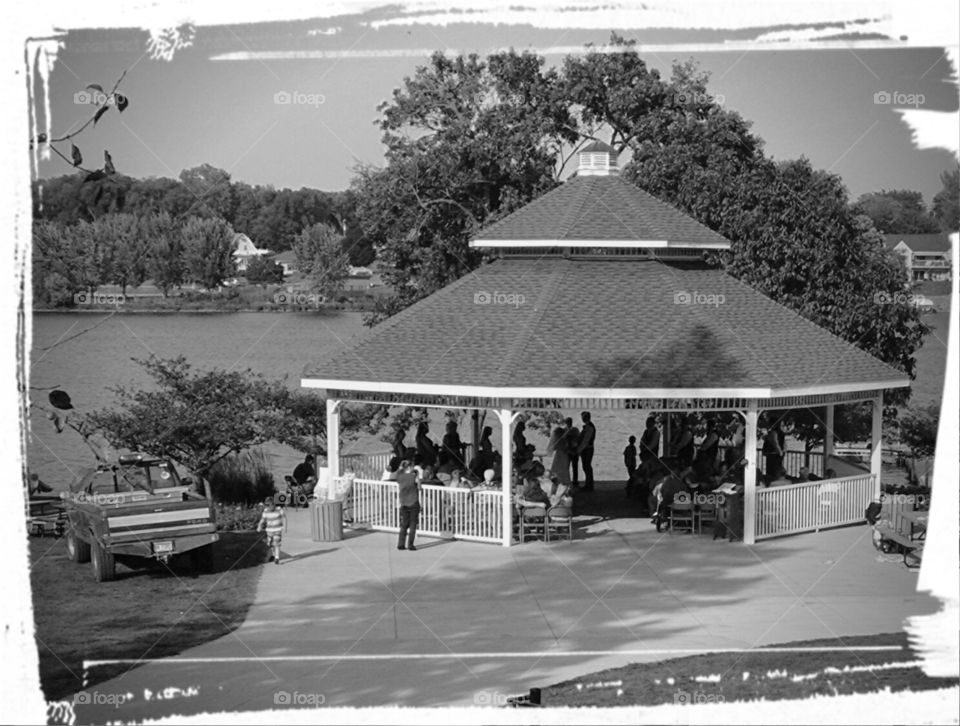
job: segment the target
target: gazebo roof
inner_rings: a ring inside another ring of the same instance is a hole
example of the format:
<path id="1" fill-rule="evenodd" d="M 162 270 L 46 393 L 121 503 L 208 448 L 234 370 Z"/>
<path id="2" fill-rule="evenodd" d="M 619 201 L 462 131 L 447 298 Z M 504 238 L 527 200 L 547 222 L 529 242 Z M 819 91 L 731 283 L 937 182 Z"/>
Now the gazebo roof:
<path id="1" fill-rule="evenodd" d="M 551 246 L 581 246 L 726 249 L 731 245 L 728 240 L 699 222 L 616 175 L 610 174 L 594 176 L 576 176 L 482 231 L 471 243 L 472 247 Z"/>
<path id="2" fill-rule="evenodd" d="M 362 334 L 356 342 L 332 352 L 325 361 L 306 368 L 303 385 L 319 388 L 463 396 L 559 396 L 576 397 L 677 396 L 740 396 L 749 397 L 804 396 L 908 386 L 907 376 L 719 270 L 655 260 L 548 256 L 543 258 L 505 258 L 485 265 Z"/>

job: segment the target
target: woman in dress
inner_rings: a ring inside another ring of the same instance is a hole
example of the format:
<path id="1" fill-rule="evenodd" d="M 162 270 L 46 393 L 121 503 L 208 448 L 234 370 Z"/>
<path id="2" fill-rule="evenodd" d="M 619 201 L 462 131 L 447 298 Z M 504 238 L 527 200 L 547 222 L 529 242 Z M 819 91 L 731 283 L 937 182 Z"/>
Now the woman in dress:
<path id="1" fill-rule="evenodd" d="M 562 485 L 569 485 L 571 481 L 570 476 L 570 460 L 564 437 L 566 430 L 562 427 L 557 427 L 553 429 L 547 448 L 547 453 L 554 453 L 550 471 Z"/>

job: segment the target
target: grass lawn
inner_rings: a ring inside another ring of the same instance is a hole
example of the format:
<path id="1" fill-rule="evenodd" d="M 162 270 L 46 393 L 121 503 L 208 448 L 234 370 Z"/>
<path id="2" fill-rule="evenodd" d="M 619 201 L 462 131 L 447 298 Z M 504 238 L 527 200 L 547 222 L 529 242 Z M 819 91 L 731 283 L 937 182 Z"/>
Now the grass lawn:
<path id="1" fill-rule="evenodd" d="M 837 638 L 789 643 L 779 647 L 814 648 L 818 647 L 899 646 L 895 651 L 844 651 L 799 653 L 765 652 L 703 654 L 606 670 L 544 688 L 541 693 L 542 705 L 548 707 L 575 706 L 649 706 L 665 704 L 698 704 L 756 700 L 802 699 L 815 695 L 839 695 L 874 692 L 889 688 L 891 692 L 933 690 L 957 685 L 957 679 L 931 678 L 926 676 L 917 663 L 918 657 L 909 647 L 906 634 L 902 632 L 869 636 Z"/>
<path id="2" fill-rule="evenodd" d="M 156 564 L 135 571 L 118 564 L 116 581 L 96 584 L 90 564 L 77 564 L 68 559 L 65 539 L 30 538 L 31 580 L 41 686 L 47 700 L 61 699 L 83 688 L 83 659 L 165 657 L 228 634 L 242 623 L 253 600 L 266 552 L 263 540 L 253 533 L 221 533 L 211 574 L 194 575 L 188 562 L 172 564 L 172 572 Z M 114 669 L 92 668 L 90 686 L 122 673 L 128 665 Z"/>
<path id="3" fill-rule="evenodd" d="M 918 406 L 932 403 L 941 404 L 946 364 L 946 347 L 950 314 L 946 311 L 923 315 L 923 321 L 933 329 L 924 339 L 923 345 L 915 354 L 917 365 L 917 378 L 912 384 L 911 406 Z"/>

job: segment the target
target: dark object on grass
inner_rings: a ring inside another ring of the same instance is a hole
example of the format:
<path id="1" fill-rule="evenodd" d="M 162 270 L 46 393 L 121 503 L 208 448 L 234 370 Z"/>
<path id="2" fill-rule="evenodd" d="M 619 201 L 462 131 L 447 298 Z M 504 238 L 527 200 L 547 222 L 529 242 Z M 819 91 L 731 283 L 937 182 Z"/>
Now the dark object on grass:
<path id="1" fill-rule="evenodd" d="M 51 391 L 48 395 L 48 400 L 53 407 L 62 410 L 70 410 L 74 408 L 71 402 L 70 395 L 63 390 L 58 389 Z"/>

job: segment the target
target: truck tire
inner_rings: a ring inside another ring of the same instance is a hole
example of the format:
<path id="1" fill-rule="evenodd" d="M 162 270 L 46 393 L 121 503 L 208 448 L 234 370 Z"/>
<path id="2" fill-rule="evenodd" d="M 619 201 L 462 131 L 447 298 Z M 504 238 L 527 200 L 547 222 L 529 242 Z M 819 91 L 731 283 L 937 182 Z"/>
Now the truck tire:
<path id="1" fill-rule="evenodd" d="M 91 557 L 91 549 L 89 544 L 78 537 L 72 530 L 67 536 L 67 549 L 69 558 L 74 562 L 79 563 L 85 563 L 90 561 Z"/>
<path id="2" fill-rule="evenodd" d="M 106 550 L 99 544 L 92 545 L 92 557 L 94 577 L 97 582 L 105 582 L 114 580 L 116 572 L 116 563 L 114 555 Z"/>
<path id="3" fill-rule="evenodd" d="M 208 573 L 213 571 L 214 565 L 214 544 L 209 544 L 195 549 L 190 552 L 193 568 L 196 573 Z"/>

